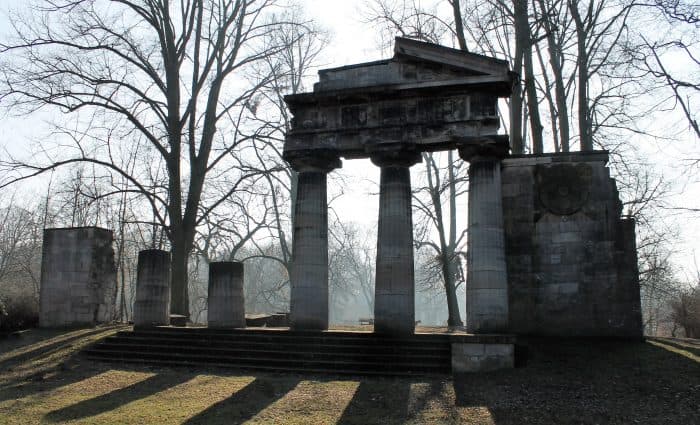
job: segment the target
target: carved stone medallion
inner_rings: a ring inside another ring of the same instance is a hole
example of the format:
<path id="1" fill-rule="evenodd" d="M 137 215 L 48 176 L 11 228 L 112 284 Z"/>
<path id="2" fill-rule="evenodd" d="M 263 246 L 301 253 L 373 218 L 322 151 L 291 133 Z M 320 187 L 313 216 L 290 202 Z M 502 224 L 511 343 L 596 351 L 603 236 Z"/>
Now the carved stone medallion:
<path id="1" fill-rule="evenodd" d="M 552 213 L 558 215 L 570 215 L 579 211 L 587 202 L 591 193 L 592 170 L 588 164 L 553 164 L 537 166 L 536 173 L 536 179 L 538 190 L 538 197 L 542 206 Z"/>

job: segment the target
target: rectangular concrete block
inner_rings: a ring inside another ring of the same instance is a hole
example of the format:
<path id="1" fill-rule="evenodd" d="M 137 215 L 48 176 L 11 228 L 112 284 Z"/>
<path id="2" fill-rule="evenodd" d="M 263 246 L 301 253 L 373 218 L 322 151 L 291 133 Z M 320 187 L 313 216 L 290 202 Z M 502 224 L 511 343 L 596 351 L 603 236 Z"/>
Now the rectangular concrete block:
<path id="1" fill-rule="evenodd" d="M 488 357 L 497 356 L 508 358 L 508 357 L 512 358 L 514 354 L 514 344 L 485 344 L 485 350 L 484 354 Z"/>
<path id="2" fill-rule="evenodd" d="M 451 344 L 452 354 L 452 373 L 464 373 L 483 372 L 513 368 L 514 366 L 514 344 L 506 343 L 468 343 L 454 342 Z"/>
<path id="3" fill-rule="evenodd" d="M 77 228 L 45 229 L 42 256 L 40 300 L 40 327 L 55 327 L 91 325 L 113 321 L 116 289 L 116 270 L 112 245 L 112 231 L 95 227 Z"/>
<path id="4" fill-rule="evenodd" d="M 453 344 L 453 353 L 456 349 L 459 356 L 465 356 L 469 357 L 476 356 L 484 356 L 486 344 L 480 343 L 464 343 L 460 344 Z"/>

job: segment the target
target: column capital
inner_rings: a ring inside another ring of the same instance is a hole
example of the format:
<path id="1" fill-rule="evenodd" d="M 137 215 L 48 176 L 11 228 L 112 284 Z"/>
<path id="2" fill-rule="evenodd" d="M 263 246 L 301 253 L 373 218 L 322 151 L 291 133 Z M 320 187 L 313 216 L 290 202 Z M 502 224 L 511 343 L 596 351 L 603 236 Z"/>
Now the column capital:
<path id="1" fill-rule="evenodd" d="M 380 167 L 395 167 L 408 168 L 422 161 L 421 153 L 417 151 L 404 149 L 394 149 L 390 150 L 385 150 L 372 153 L 370 157 L 372 163 Z"/>
<path id="2" fill-rule="evenodd" d="M 331 149 L 311 149 L 305 150 L 284 151 L 283 157 L 296 172 L 319 172 L 328 173 L 334 169 L 342 167 L 342 163 L 336 151 Z"/>
<path id="3" fill-rule="evenodd" d="M 457 145 L 460 157 L 464 160 L 470 162 L 475 162 L 481 160 L 499 160 L 504 158 L 508 155 L 509 149 L 509 139 L 507 135 L 496 135 L 477 139 L 471 139 L 467 141 L 461 142 Z"/>

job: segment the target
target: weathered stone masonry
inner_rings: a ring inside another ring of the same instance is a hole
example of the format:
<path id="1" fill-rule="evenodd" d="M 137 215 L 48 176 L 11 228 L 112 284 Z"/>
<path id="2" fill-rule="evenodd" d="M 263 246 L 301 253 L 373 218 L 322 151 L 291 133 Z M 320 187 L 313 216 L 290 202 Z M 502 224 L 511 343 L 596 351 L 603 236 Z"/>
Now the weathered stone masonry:
<path id="1" fill-rule="evenodd" d="M 509 331 L 516 334 L 571 336 L 607 336 L 640 337 L 642 329 L 634 227 L 634 220 L 621 218 L 621 205 L 615 183 L 606 167 L 608 152 L 578 152 L 566 154 L 551 154 L 507 158 L 502 161 L 502 184 L 509 293 Z"/>
<path id="2" fill-rule="evenodd" d="M 169 251 L 154 249 L 140 251 L 138 256 L 136 293 L 134 305 L 133 318 L 135 328 L 170 325 L 170 306 L 171 294 L 170 290 L 171 272 L 170 265 L 171 259 Z"/>
<path id="3" fill-rule="evenodd" d="M 113 236 L 110 230 L 94 227 L 64 228 L 45 229 L 44 234 L 41 273 L 40 304 L 39 323 L 41 327 L 62 327 L 88 325 L 108 322 L 114 319 L 114 302 L 116 295 L 116 269 L 112 244 Z"/>
<path id="4" fill-rule="evenodd" d="M 246 326 L 245 313 L 244 282 L 244 264 L 241 262 L 211 262 L 209 266 L 208 299 L 208 309 L 207 314 L 209 328 L 241 328 Z"/>
<path id="5" fill-rule="evenodd" d="M 642 334 L 633 222 L 622 218 L 618 193 L 606 167 L 607 153 L 598 152 L 509 157 L 508 137 L 498 133 L 497 99 L 510 95 L 515 80 L 505 61 L 397 37 L 393 58 L 320 71 L 314 91 L 285 97 L 294 118 L 285 141 L 284 157 L 300 174 L 294 226 L 294 257 L 291 272 L 291 320 L 296 329 L 327 329 L 328 303 L 326 173 L 340 166 L 340 158 L 370 158 L 381 170 L 375 293 L 375 331 L 391 334 L 412 333 L 414 325 L 414 282 L 409 168 L 420 160 L 420 152 L 458 149 L 462 159 L 469 162 L 469 183 L 467 293 L 467 330 L 478 334 L 501 333 L 553 335 L 607 335 L 636 337 Z M 483 356 L 473 354 L 475 365 L 495 354 L 484 349 Z"/>

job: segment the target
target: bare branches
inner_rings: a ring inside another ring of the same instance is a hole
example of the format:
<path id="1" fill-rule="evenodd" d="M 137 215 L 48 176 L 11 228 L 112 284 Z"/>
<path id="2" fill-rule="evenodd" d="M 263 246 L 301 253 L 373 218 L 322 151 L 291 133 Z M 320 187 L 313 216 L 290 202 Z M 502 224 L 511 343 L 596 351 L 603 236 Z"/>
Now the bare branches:
<path id="1" fill-rule="evenodd" d="M 169 238 L 173 261 L 173 311 L 187 314 L 187 260 L 197 233 L 197 228 L 238 192 L 244 193 L 263 175 L 277 172 L 280 168 L 261 169 L 254 164 L 256 157 L 245 152 L 257 149 L 254 143 L 282 126 L 266 125 L 256 128 L 259 121 L 249 104 L 280 77 L 260 64 L 273 63 L 272 58 L 289 49 L 296 40 L 277 36 L 283 28 L 299 28 L 298 37 L 306 36 L 305 23 L 293 18 L 282 20 L 272 14 L 273 0 L 183 0 L 167 2 L 152 0 L 114 0 L 109 3 L 74 0 L 35 0 L 32 14 L 14 19 L 15 40 L 0 43 L 0 101 L 15 111 L 29 112 L 49 107 L 74 118 L 77 122 L 73 157 L 62 151 L 48 156 L 48 162 L 12 161 L 2 164 L 9 171 L 20 173 L 9 181 L 18 182 L 65 165 L 82 163 L 100 166 L 129 183 L 100 196 L 138 193 L 150 204 L 154 220 L 160 224 Z M 151 163 L 129 170 L 112 154 L 116 151 L 127 151 L 136 140 L 148 141 Z M 231 185 L 214 195 L 205 190 L 226 176 Z M 104 133 L 120 133 L 123 137 L 100 140 Z M 240 241 L 249 240 L 249 235 L 238 234 Z M 78 142 L 77 137 L 86 139 L 92 143 Z"/>

